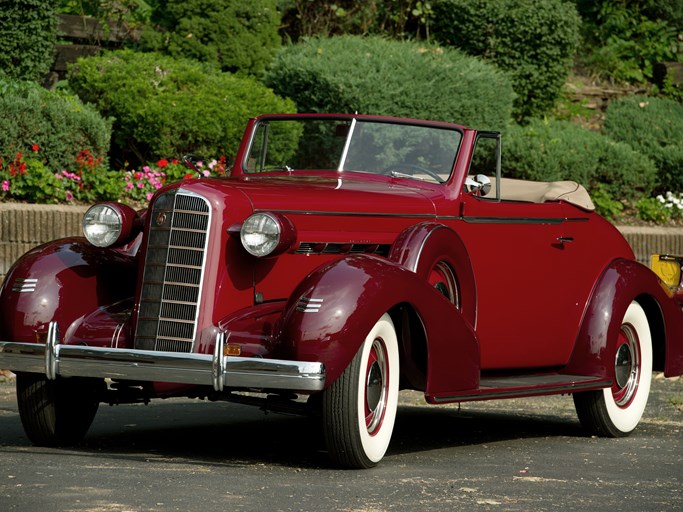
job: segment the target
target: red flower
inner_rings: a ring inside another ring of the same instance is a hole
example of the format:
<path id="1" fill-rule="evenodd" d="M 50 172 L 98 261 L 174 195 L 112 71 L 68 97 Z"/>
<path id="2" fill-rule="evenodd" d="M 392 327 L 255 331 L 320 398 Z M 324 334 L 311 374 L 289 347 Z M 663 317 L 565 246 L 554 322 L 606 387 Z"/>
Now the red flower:
<path id="1" fill-rule="evenodd" d="M 157 164 L 159 168 L 166 168 L 168 165 L 169 164 L 168 160 L 164 159 L 159 159 L 161 160 L 158 160 Z"/>
<path id="2" fill-rule="evenodd" d="M 40 148 L 38 144 L 34 144 L 32 145 L 32 149 L 34 152 L 38 152 L 40 149 Z"/>
<path id="3" fill-rule="evenodd" d="M 194 174 L 190 173 L 188 173 L 184 175 L 183 179 L 191 179 L 195 177 Z"/>
<path id="4" fill-rule="evenodd" d="M 10 162 L 9 167 L 9 172 L 11 177 L 15 177 L 18 175 L 22 175 L 27 174 L 26 168 L 26 164 L 23 160 L 23 154 L 20 150 L 15 157 L 14 162 Z"/>

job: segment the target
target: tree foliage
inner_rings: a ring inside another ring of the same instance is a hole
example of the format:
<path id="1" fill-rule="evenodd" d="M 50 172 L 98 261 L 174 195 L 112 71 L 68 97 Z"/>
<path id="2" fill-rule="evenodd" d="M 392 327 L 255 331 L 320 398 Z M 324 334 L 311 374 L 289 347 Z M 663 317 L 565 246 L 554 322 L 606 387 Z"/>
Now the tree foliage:
<path id="1" fill-rule="evenodd" d="M 47 74 L 54 60 L 53 52 L 57 34 L 57 20 L 54 0 L 0 0 L 0 74 L 10 78 L 25 80 L 39 81 Z"/>
<path id="2" fill-rule="evenodd" d="M 602 78 L 620 82 L 643 83 L 653 78 L 653 66 L 659 62 L 680 61 L 683 57 L 683 0 L 575 0 L 584 22 L 583 26 L 584 48 L 580 60 L 589 71 Z"/>
<path id="3" fill-rule="evenodd" d="M 277 7 L 278 0 L 253 0 L 246 2 L 239 0 L 169 0 L 159 3 L 151 19 L 157 24 L 157 30 L 147 30 L 143 35 L 142 48 L 166 53 L 175 57 L 190 58 L 217 65 L 222 71 L 239 72 L 254 74 L 262 72 L 271 60 L 280 44 L 278 32 L 280 17 Z"/>
<path id="4" fill-rule="evenodd" d="M 431 11 L 431 2 L 422 0 L 370 0 L 362 2 L 355 0 L 280 0 L 280 9 L 283 14 L 283 31 L 285 38 L 295 42 L 310 36 L 357 35 L 375 34 L 397 39 L 409 38 L 422 39 L 429 38 L 429 15 Z"/>

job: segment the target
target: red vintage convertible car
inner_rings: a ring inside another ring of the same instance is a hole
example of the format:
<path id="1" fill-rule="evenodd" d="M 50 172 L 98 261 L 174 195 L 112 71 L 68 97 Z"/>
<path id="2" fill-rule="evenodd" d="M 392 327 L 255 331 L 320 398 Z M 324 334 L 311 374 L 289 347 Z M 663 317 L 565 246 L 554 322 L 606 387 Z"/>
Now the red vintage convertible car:
<path id="1" fill-rule="evenodd" d="M 635 429 L 646 405 L 653 369 L 670 376 L 683 374 L 683 315 L 674 291 L 636 259 L 621 233 L 597 214 L 585 189 L 573 182 L 529 182 L 506 178 L 501 170 L 501 135 L 452 124 L 372 116 L 299 114 L 263 116 L 250 120 L 229 177 L 189 179 L 160 189 L 143 212 L 118 203 L 95 204 L 84 216 L 84 236 L 59 240 L 29 251 L 9 271 L 0 293 L 0 367 L 16 371 L 18 406 L 25 431 L 34 444 L 66 445 L 83 439 L 100 403 L 116 404 L 179 396 L 252 403 L 271 409 L 320 415 L 329 455 L 338 466 L 371 468 L 383 458 L 391 440 L 400 389 L 420 390 L 430 404 L 551 394 L 572 394 L 581 424 L 599 436 L 625 436 Z"/>

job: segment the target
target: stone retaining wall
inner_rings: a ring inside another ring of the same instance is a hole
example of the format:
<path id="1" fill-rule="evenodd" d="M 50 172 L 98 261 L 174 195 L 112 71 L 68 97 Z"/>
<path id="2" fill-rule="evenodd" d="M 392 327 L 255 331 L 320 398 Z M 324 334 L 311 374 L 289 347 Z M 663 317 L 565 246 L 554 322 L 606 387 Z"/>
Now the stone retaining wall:
<path id="1" fill-rule="evenodd" d="M 59 238 L 82 234 L 81 227 L 82 216 L 88 207 L 55 205 L 42 205 L 7 203 L 0 203 L 0 283 L 13 262 L 30 249 L 43 243 Z M 683 228 L 641 227 L 625 226 L 619 228 L 631 245 L 639 260 L 647 263 L 651 253 L 669 253 L 683 255 Z"/>
<path id="2" fill-rule="evenodd" d="M 49 241 L 60 238 L 82 234 L 81 224 L 83 215 L 88 207 L 57 205 L 44 205 L 5 203 L 0 203 L 0 283 L 11 266 L 19 257 L 32 248 Z"/>

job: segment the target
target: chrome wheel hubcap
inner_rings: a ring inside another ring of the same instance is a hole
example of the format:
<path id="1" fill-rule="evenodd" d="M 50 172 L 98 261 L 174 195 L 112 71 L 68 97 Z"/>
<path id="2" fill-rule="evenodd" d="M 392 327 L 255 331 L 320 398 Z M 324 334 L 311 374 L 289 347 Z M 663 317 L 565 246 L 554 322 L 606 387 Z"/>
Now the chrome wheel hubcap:
<path id="1" fill-rule="evenodd" d="M 384 415 L 386 404 L 389 380 L 388 370 L 385 347 L 382 339 L 376 339 L 373 343 L 369 356 L 366 379 L 365 394 L 365 419 L 367 430 L 371 434 L 377 430 L 381 425 Z"/>
<path id="2" fill-rule="evenodd" d="M 639 344 L 637 334 L 634 328 L 630 325 L 626 324 L 621 327 L 615 361 L 615 382 L 612 389 L 614 399 L 616 404 L 621 407 L 627 406 L 631 401 L 636 393 L 640 376 L 640 361 Z"/>

